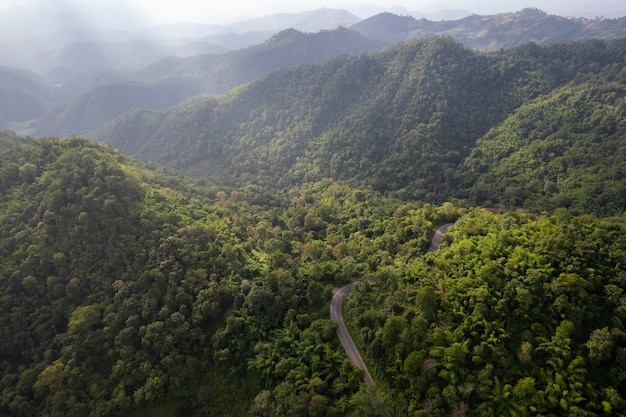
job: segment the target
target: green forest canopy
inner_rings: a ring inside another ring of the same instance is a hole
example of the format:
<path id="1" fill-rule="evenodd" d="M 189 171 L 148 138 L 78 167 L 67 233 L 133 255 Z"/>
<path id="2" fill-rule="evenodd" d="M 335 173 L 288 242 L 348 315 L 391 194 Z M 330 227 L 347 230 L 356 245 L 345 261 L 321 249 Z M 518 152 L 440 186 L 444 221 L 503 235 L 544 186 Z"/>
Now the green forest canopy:
<path id="1" fill-rule="evenodd" d="M 195 176 L 195 182 L 144 166 L 114 149 L 80 138 L 31 140 L 3 131 L 0 139 L 0 414 L 18 416 L 153 415 L 226 416 L 381 416 L 381 404 L 394 415 L 477 416 L 518 415 L 624 415 L 625 411 L 626 339 L 624 335 L 626 271 L 624 160 L 624 41 L 595 42 L 540 48 L 534 45 L 488 55 L 472 53 L 447 38 L 400 44 L 380 54 L 339 58 L 327 64 L 280 71 L 230 93 L 166 112 L 139 111 L 111 127 L 125 150 Z M 374 372 L 377 386 L 366 386 L 341 349 L 327 310 L 333 287 L 359 280 L 366 281 L 346 301 L 347 321 Z M 455 221 L 438 252 L 425 253 L 437 226 Z M 508 213 L 473 209 L 458 196 L 473 204 L 509 207 Z M 513 210 L 523 206 L 536 214 Z"/>
<path id="2" fill-rule="evenodd" d="M 463 198 L 473 203 L 506 208 L 520 207 L 538 212 L 566 206 L 575 213 L 620 214 L 626 206 L 624 187 L 624 143 L 626 112 L 624 91 L 626 40 L 594 41 L 540 47 L 534 44 L 487 54 L 470 51 L 447 37 L 400 43 L 380 53 L 340 57 L 321 65 L 310 65 L 279 70 L 223 96 L 198 99 L 167 111 L 139 110 L 126 115 L 96 134 L 97 138 L 146 161 L 165 165 L 197 178 L 206 178 L 219 185 L 243 187 L 249 185 L 284 188 L 327 179 L 346 181 L 358 187 L 370 187 L 386 195 L 439 204 L 453 198 Z"/>
<path id="3" fill-rule="evenodd" d="M 2 414 L 21 416 L 148 415 L 318 416 L 379 414 L 381 400 L 395 415 L 506 415 L 569 415 L 584 411 L 589 415 L 619 415 L 625 412 L 623 393 L 626 346 L 624 327 L 626 263 L 625 217 L 573 216 L 566 208 L 541 216 L 519 213 L 494 214 L 447 203 L 439 207 L 384 198 L 372 190 L 326 181 L 293 188 L 281 194 L 250 186 L 235 190 L 192 186 L 179 178 L 149 169 L 109 148 L 78 138 L 40 140 L 2 153 L 0 193 L 0 338 Z M 371 282 L 347 300 L 348 319 L 381 386 L 374 390 L 362 383 L 362 373 L 349 363 L 339 344 L 327 310 L 332 287 L 363 278 Z M 436 226 L 457 220 L 437 253 L 425 254 Z"/>

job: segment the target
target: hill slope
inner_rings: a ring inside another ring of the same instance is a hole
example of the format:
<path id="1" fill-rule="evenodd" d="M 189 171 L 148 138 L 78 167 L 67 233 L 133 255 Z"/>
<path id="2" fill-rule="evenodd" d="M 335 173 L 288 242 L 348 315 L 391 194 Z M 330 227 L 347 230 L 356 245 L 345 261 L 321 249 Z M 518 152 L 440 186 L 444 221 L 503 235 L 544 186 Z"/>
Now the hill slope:
<path id="1" fill-rule="evenodd" d="M 126 41 L 76 42 L 58 49 L 38 54 L 29 62 L 29 67 L 55 84 L 62 84 L 67 95 L 77 91 L 81 91 L 97 82 L 123 72 L 134 71 L 169 56 L 194 56 L 202 54 L 228 52 L 228 48 L 218 44 L 200 41 L 186 41 L 157 43 L 156 41 L 134 40 Z"/>
<path id="2" fill-rule="evenodd" d="M 501 117 L 502 107 L 489 97 L 495 89 L 487 83 L 494 78 L 485 68 L 486 58 L 473 54 L 447 38 L 399 45 L 379 54 L 356 57 L 341 57 L 321 66 L 307 66 L 275 72 L 250 85 L 234 91 L 221 98 L 181 107 L 155 117 L 156 123 L 134 122 L 142 118 L 151 119 L 150 112 L 137 112 L 127 116 L 96 137 L 143 158 L 168 163 L 191 170 L 200 169 L 213 176 L 222 174 L 223 180 L 233 182 L 234 178 L 246 179 L 251 173 L 261 182 L 293 183 L 303 180 L 306 173 L 309 178 L 357 178 L 375 184 L 388 181 L 374 172 L 383 165 L 408 167 L 416 160 L 399 150 L 421 140 L 436 153 L 428 156 L 442 159 L 450 149 L 464 149 Z M 140 131 L 126 134 L 123 127 L 136 125 Z M 401 184 L 389 186 L 394 189 L 406 184 L 406 178 Z M 414 166 L 418 171 L 428 168 Z M 417 158 L 424 154 L 418 150 Z"/>
<path id="3" fill-rule="evenodd" d="M 625 209 L 623 196 L 626 195 L 626 89 L 624 76 L 617 80 L 596 80 L 558 89 L 521 107 L 510 117 L 478 141 L 477 145 L 460 168 L 476 202 L 487 206 L 498 205 L 529 208 L 537 211 L 574 206 L 581 212 L 618 213 Z"/>
<path id="4" fill-rule="evenodd" d="M 574 217 L 566 210 L 559 210 L 555 215 L 534 217 L 518 213 L 498 215 L 478 210 L 462 218 L 451 228 L 437 252 L 407 262 L 402 272 L 389 273 L 387 280 L 367 288 L 360 287 L 347 298 L 344 312 L 353 336 L 358 339 L 379 378 L 389 384 L 392 398 L 387 403 L 392 415 L 437 416 L 462 415 L 472 416 L 495 415 L 622 415 L 626 410 L 626 402 L 623 397 L 624 374 L 612 367 L 624 369 L 626 304 L 626 271 L 623 267 L 626 251 L 624 216 L 599 220 L 589 216 Z"/>
<path id="5" fill-rule="evenodd" d="M 222 93 L 236 86 L 253 80 L 264 74 L 280 68 L 307 63 L 320 63 L 342 54 L 358 54 L 382 48 L 381 43 L 364 38 L 356 32 L 344 28 L 312 34 L 307 34 L 293 30 L 283 31 L 262 44 L 225 54 L 208 54 L 185 58 L 169 57 L 122 77 L 114 82 L 107 82 L 85 91 L 69 103 L 62 104 L 37 121 L 28 133 L 36 136 L 49 135 L 58 135 L 62 136 L 86 133 L 101 127 L 107 122 L 129 110 L 142 107 L 156 109 L 166 108 L 195 95 L 205 93 Z"/>
<path id="6" fill-rule="evenodd" d="M 251 186 L 231 193 L 191 187 L 183 180 L 148 169 L 108 147 L 80 139 L 46 139 L 0 152 L 0 391 L 0 415 L 24 416 L 147 415 L 240 416 L 257 413 L 268 405 L 280 412 L 345 414 L 350 406 L 360 416 L 369 394 L 358 371 L 343 354 L 326 308 L 333 286 L 377 268 L 385 257 L 395 256 L 399 249 L 384 243 L 383 234 L 417 254 L 427 245 L 434 224 L 454 218 L 457 209 L 425 208 L 384 199 L 369 190 L 352 189 L 342 184 L 322 183 L 273 195 Z M 413 215 L 423 219 L 423 232 L 394 237 L 399 223 Z"/>
<path id="7" fill-rule="evenodd" d="M 230 185 L 261 184 L 284 186 L 327 178 L 347 180 L 405 197 L 440 202 L 454 196 L 487 201 L 476 187 L 470 195 L 465 189 L 473 187 L 473 181 L 487 181 L 471 175 L 462 164 L 472 153 L 477 141 L 528 101 L 537 100 L 543 95 L 559 94 L 557 88 L 585 82 L 578 90 L 590 90 L 578 103 L 582 114 L 601 112 L 604 107 L 617 114 L 609 117 L 616 121 L 622 111 L 619 102 L 624 81 L 621 65 L 626 55 L 626 41 L 594 41 L 541 48 L 534 44 L 486 55 L 469 51 L 449 38 L 402 43 L 381 53 L 357 57 L 341 57 L 320 66 L 308 66 L 278 71 L 222 97 L 191 102 L 166 112 L 136 111 L 121 118 L 94 136 L 144 160 L 165 164 L 188 173 Z M 507 200 L 490 180 L 493 192 L 488 201 L 539 208 L 537 199 Z M 623 126 L 617 123 L 615 129 L 595 139 L 619 144 Z M 600 200 L 586 207 L 579 199 L 564 203 L 582 211 L 600 209 Z M 626 201 L 615 192 L 611 212 L 623 211 Z M 580 138 L 594 136 L 594 124 L 584 123 L 577 127 L 583 134 Z M 610 173 L 591 180 L 590 187 L 598 192 Z M 542 125 L 548 112 L 530 114 L 532 124 Z M 517 143 L 522 150 L 532 139 L 526 132 L 521 134 Z M 616 95 L 597 93 L 607 81 Z M 604 164 L 600 153 L 591 156 L 589 165 Z M 561 181 L 560 185 L 572 192 L 578 182 Z M 497 160 L 483 162 L 496 173 Z M 524 177 L 512 177 L 505 181 L 524 183 Z M 553 129 L 568 130 L 571 126 L 564 122 Z M 598 98 L 610 101 L 596 103 Z M 603 149 L 616 148 L 607 144 Z"/>
<path id="8" fill-rule="evenodd" d="M 15 68 L 7 67 L 0 67 L 0 126 L 7 128 L 12 123 L 21 122 L 32 119 L 42 114 L 51 105 L 54 94 L 52 85 L 42 78 L 31 72 Z"/>
<path id="9" fill-rule="evenodd" d="M 465 410 L 571 415 L 582 410 L 624 412 L 623 386 L 626 310 L 624 261 L 626 253 L 625 217 L 600 219 L 590 215 L 576 217 L 563 208 L 550 217 L 463 209 L 447 203 L 439 207 L 384 198 L 374 192 L 327 180 L 274 194 L 253 185 L 228 193 L 189 186 L 184 180 L 147 169 L 110 148 L 81 139 L 46 139 L 15 147 L 16 138 L 8 138 L 13 148 L 0 153 L 0 414 L 19 417 L 104 415 L 223 416 L 266 415 L 345 415 L 349 417 L 376 415 L 382 404 L 397 415 L 447 415 Z M 375 390 L 363 383 L 363 374 L 351 365 L 341 348 L 327 310 L 333 286 L 365 278 L 370 285 L 358 285 L 345 306 L 353 329 L 376 370 L 375 376 L 393 390 Z M 425 255 L 437 225 L 456 221 L 437 253 Z"/>

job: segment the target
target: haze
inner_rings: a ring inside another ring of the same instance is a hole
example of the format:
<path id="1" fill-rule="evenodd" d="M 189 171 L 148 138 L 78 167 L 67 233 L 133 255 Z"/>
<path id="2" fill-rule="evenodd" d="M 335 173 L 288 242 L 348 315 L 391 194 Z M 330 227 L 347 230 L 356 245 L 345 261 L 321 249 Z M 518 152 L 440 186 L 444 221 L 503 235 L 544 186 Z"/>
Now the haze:
<path id="1" fill-rule="evenodd" d="M 69 11 L 75 19 L 82 21 L 85 26 L 96 25 L 103 29 L 134 29 L 157 24 L 186 22 L 220 24 L 277 13 L 294 13 L 324 8 L 345 9 L 362 18 L 385 10 L 422 16 L 434 16 L 443 10 L 461 10 L 467 13 L 488 14 L 516 11 L 526 7 L 537 7 L 547 12 L 566 16 L 583 17 L 616 17 L 626 15 L 626 7 L 621 0 L 541 0 L 396 0 L 392 2 L 359 0 L 307 0 L 295 2 L 291 0 L 245 0 L 213 2 L 198 0 L 106 0 L 0 0 L 0 9 L 20 7 L 50 11 Z"/>

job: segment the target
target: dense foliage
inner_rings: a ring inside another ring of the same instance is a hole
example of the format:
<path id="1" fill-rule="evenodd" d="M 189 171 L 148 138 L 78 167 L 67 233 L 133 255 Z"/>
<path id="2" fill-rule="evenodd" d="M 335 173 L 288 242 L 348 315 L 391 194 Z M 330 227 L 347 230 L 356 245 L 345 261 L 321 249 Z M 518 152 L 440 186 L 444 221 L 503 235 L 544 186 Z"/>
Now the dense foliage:
<path id="1" fill-rule="evenodd" d="M 10 149 L 1 155 L 0 186 L 0 414 L 22 416 L 127 415 L 133 409 L 140 415 L 151 415 L 153 407 L 184 415 L 369 415 L 373 392 L 362 384 L 362 373 L 350 365 L 337 340 L 327 309 L 332 286 L 376 272 L 399 255 L 423 254 L 436 224 L 455 219 L 458 211 L 450 204 L 440 208 L 406 204 L 382 198 L 375 193 L 328 182 L 295 189 L 283 194 L 269 194 L 256 186 L 229 192 L 209 188 L 201 192 L 174 177 L 146 169 L 113 150 L 79 138 L 65 139 L 41 139 L 33 144 Z"/>
<path id="2" fill-rule="evenodd" d="M 486 69 L 486 58 L 473 54 L 448 38 L 397 45 L 381 54 L 338 58 L 322 66 L 306 66 L 278 71 L 248 86 L 232 92 L 220 99 L 210 99 L 163 113 L 144 111 L 133 112 L 97 137 L 144 159 L 164 163 L 229 184 L 243 185 L 247 183 L 293 185 L 299 182 L 326 178 L 355 179 L 380 189 L 397 190 L 419 180 L 417 194 L 426 195 L 436 185 L 440 187 L 473 141 L 501 118 L 507 106 L 496 104 L 497 89 L 489 83 L 496 76 Z"/>
<path id="3" fill-rule="evenodd" d="M 626 72 L 622 71 L 614 79 L 594 80 L 556 90 L 547 96 L 543 96 L 522 107 L 500 125 L 481 138 L 461 167 L 465 181 L 470 191 L 469 195 L 478 203 L 485 206 L 502 205 L 510 207 L 522 207 L 538 211 L 546 210 L 551 211 L 558 207 L 572 207 L 579 213 L 593 212 L 604 214 L 621 213 L 626 207 L 626 116 Z"/>
<path id="4" fill-rule="evenodd" d="M 573 416 L 625 415 L 626 409 L 626 327 L 626 268 L 626 217 L 599 219 L 588 215 L 576 217 L 563 208 L 551 216 L 536 217 L 515 213 L 497 215 L 477 210 L 461 218 L 448 233 L 439 251 L 412 260 L 390 271 L 386 278 L 371 286 L 362 286 L 347 300 L 351 326 L 373 365 L 377 376 L 388 384 L 393 399 L 388 403 L 395 415 L 412 416 Z"/>
<path id="5" fill-rule="evenodd" d="M 206 177 L 225 185 L 245 186 L 249 184 L 289 186 L 329 178 L 348 181 L 400 197 L 440 203 L 453 196 L 481 203 L 515 207 L 522 206 L 539 211 L 565 205 L 578 212 L 621 213 L 626 207 L 622 154 L 626 41 L 593 41 L 540 48 L 535 44 L 489 54 L 475 53 L 448 38 L 402 43 L 376 54 L 340 57 L 325 64 L 280 70 L 220 98 L 199 99 L 165 112 L 141 110 L 128 114 L 95 136 L 142 159 L 167 165 L 197 177 Z M 613 164 L 610 156 L 620 159 Z"/>
<path id="6" fill-rule="evenodd" d="M 623 393 L 626 362 L 625 307 L 626 218 L 575 217 L 564 208 L 546 216 L 458 209 L 448 202 L 439 208 L 384 198 L 372 191 L 326 181 L 279 193 L 252 186 L 230 191 L 202 185 L 193 187 L 180 179 L 145 168 L 113 150 L 82 139 L 44 139 L 22 146 L 17 137 L 7 139 L 0 171 L 0 366 L 1 414 L 18 416 L 151 415 L 315 416 L 382 415 L 381 403 L 395 415 L 622 415 L 626 410 Z M 350 364 L 341 348 L 327 310 L 332 287 L 361 278 L 365 282 L 347 300 L 348 323 L 379 383 L 377 387 L 363 385 L 363 374 Z M 437 225 L 457 220 L 437 252 L 425 254 Z"/>
<path id="7" fill-rule="evenodd" d="M 16 134 L 12 131 L 0 130 L 0 154 L 9 150 L 21 144 L 27 143 L 30 139 L 21 135 Z"/>

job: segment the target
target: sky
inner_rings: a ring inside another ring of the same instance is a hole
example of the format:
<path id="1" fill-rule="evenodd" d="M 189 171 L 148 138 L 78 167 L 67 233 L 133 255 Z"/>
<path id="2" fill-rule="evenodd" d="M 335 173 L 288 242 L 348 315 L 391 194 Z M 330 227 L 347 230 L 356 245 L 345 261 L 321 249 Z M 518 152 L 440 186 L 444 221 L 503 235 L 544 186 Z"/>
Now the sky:
<path id="1" fill-rule="evenodd" d="M 390 8 L 394 6 L 402 7 L 412 12 L 431 13 L 446 9 L 463 9 L 480 14 L 489 14 L 514 11 L 527 7 L 537 7 L 549 13 L 575 16 L 585 10 L 587 15 L 606 16 L 611 9 L 626 11 L 624 0 L 447 0 L 268 0 L 109 0 L 0 0 L 0 9 L 12 6 L 21 6 L 31 8 L 60 8 L 64 6 L 73 10 L 104 16 L 109 16 L 119 13 L 133 16 L 143 24 L 177 23 L 182 22 L 219 24 L 277 13 L 293 13 L 318 9 L 323 7 L 337 9 L 347 9 L 362 17 L 368 17 L 361 15 L 377 8 L 364 6 L 375 6 L 379 9 Z"/>
<path id="2" fill-rule="evenodd" d="M 196 23 L 229 23 L 234 21 L 277 13 L 294 13 L 322 8 L 341 8 L 348 9 L 362 4 L 375 3 L 361 0 L 255 0 L 215 0 L 211 1 L 201 0 L 0 0 L 0 8 L 12 6 L 21 6 L 31 8 L 60 8 L 63 4 L 75 9 L 85 9 L 86 6 L 101 9 L 133 10 L 139 15 L 155 23 L 191 22 Z M 394 4 L 409 6 L 411 10 L 422 4 L 426 5 L 437 0 L 426 0 L 408 1 L 398 0 Z M 385 2 L 380 3 L 384 8 Z"/>

